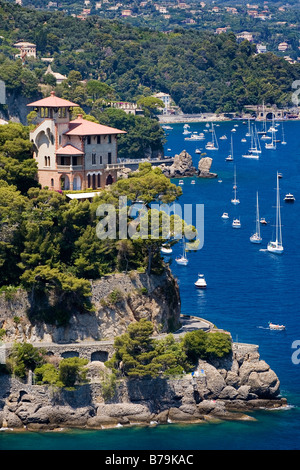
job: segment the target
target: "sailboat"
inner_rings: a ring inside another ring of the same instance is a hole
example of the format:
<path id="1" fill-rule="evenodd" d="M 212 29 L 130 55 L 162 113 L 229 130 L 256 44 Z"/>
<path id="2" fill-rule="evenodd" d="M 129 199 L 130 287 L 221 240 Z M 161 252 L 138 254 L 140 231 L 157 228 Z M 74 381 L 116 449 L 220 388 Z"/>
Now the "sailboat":
<path id="1" fill-rule="evenodd" d="M 231 152 L 225 160 L 228 161 L 233 161 L 233 143 L 232 134 L 231 137 Z"/>
<path id="2" fill-rule="evenodd" d="M 208 150 L 218 150 L 219 148 L 218 142 L 214 128 L 213 122 L 211 125 L 212 141 L 213 142 L 208 142 L 205 147 L 207 151 Z"/>
<path id="3" fill-rule="evenodd" d="M 256 197 L 257 201 L 256 208 L 256 232 L 250 237 L 250 241 L 257 244 L 261 243 L 262 239 L 260 233 L 259 209 L 258 196 L 258 192 Z"/>
<path id="4" fill-rule="evenodd" d="M 275 134 L 275 130 L 273 130 L 272 133 L 272 139 L 271 143 L 266 143 L 265 146 L 266 149 L 276 149 L 276 143 Z"/>
<path id="5" fill-rule="evenodd" d="M 250 148 L 247 154 L 242 155 L 243 158 L 258 159 L 259 159 L 259 155 L 261 152 L 261 148 L 257 132 L 256 127 L 255 125 L 254 131 L 252 127 L 251 132 L 251 143 Z"/>
<path id="6" fill-rule="evenodd" d="M 250 137 L 251 136 L 250 123 L 250 119 L 248 119 L 248 131 L 245 135 L 247 136 L 245 137 Z"/>
<path id="7" fill-rule="evenodd" d="M 286 145 L 287 143 L 285 140 L 284 132 L 283 123 L 282 124 L 282 139 L 281 143 L 282 145 Z"/>
<path id="8" fill-rule="evenodd" d="M 234 187 L 233 185 L 234 193 L 234 197 L 235 198 L 231 199 L 231 203 L 235 205 L 239 204 L 240 202 L 238 198 L 237 200 L 237 192 L 236 175 L 236 166 L 234 169 Z"/>
<path id="9" fill-rule="evenodd" d="M 270 133 L 277 132 L 277 130 L 275 124 L 275 119 L 273 114 L 272 119 L 272 124 L 269 129 L 268 132 Z"/>
<path id="10" fill-rule="evenodd" d="M 175 259 L 175 262 L 176 260 L 177 264 L 184 265 L 186 266 L 188 264 L 188 260 L 186 254 L 185 243 L 183 243 L 183 254 Z"/>
<path id="11" fill-rule="evenodd" d="M 270 241 L 267 247 L 267 250 L 272 253 L 278 254 L 282 254 L 284 250 L 282 243 L 282 235 L 281 222 L 280 201 L 279 181 L 278 172 L 277 174 L 277 179 L 276 200 L 276 234 L 275 241 Z"/>
<path id="12" fill-rule="evenodd" d="M 263 127 L 261 131 L 258 131 L 258 135 L 260 135 L 265 136 L 267 132 L 266 122 L 266 118 L 264 118 L 263 123 Z M 265 108 L 264 103 L 263 101 L 263 117 L 265 114 L 265 110 L 264 112 Z"/>

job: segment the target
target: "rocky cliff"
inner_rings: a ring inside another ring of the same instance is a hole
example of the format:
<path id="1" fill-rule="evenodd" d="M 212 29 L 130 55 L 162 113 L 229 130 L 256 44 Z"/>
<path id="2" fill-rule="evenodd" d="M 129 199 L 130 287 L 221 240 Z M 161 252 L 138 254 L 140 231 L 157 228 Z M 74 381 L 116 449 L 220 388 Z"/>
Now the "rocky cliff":
<path id="1" fill-rule="evenodd" d="M 4 342 L 25 341 L 36 343 L 41 342 L 68 343 L 76 341 L 87 341 L 113 338 L 125 332 L 130 323 L 145 318 L 153 322 L 155 332 L 164 332 L 172 330 L 179 326 L 180 306 L 180 298 L 178 284 L 167 268 L 163 275 L 158 276 L 135 272 L 131 272 L 127 274 L 122 273 L 106 276 L 96 281 L 91 282 L 92 293 L 91 300 L 95 308 L 95 313 L 84 314 L 74 311 L 67 326 L 59 326 L 38 322 L 34 323 L 30 322 L 27 316 L 27 312 L 30 306 L 29 295 L 21 289 L 8 298 L 3 293 L 0 297 L 0 329 L 5 330 Z"/>
<path id="2" fill-rule="evenodd" d="M 103 363 L 93 362 L 89 364 L 89 384 L 79 387 L 72 391 L 59 391 L 47 386 L 25 385 L 18 381 L 7 376 L 0 376 L 0 427 L 20 429 L 25 427 L 29 429 L 52 429 L 64 427 L 100 428 L 121 425 L 144 424 L 149 425 L 177 422 L 200 423 L 213 420 L 249 420 L 253 411 L 263 408 L 272 409 L 286 406 L 286 400 L 278 397 L 279 391 L 279 379 L 265 362 L 261 360 L 256 347 L 251 345 L 233 344 L 232 356 L 213 363 L 200 361 L 194 374 L 168 379 L 163 377 L 150 380 L 118 380 L 110 399 L 105 398 L 100 379 L 100 373 L 104 368 Z"/>

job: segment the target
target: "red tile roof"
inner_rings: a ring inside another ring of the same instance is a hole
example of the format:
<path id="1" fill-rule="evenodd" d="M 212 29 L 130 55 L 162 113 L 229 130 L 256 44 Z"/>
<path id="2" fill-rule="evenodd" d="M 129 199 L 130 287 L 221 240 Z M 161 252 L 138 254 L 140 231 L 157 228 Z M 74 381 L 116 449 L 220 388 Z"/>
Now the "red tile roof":
<path id="1" fill-rule="evenodd" d="M 79 105 L 64 99 L 60 98 L 56 96 L 54 91 L 52 91 L 50 96 L 35 102 L 29 104 L 26 106 L 35 107 L 52 107 L 56 108 L 63 107 L 78 107 Z"/>
<path id="2" fill-rule="evenodd" d="M 64 146 L 59 148 L 56 152 L 57 155 L 66 155 L 73 156 L 80 155 L 84 155 L 84 152 L 81 151 L 71 144 L 67 144 Z"/>
<path id="3" fill-rule="evenodd" d="M 69 130 L 65 132 L 65 135 L 70 136 L 72 135 L 77 136 L 105 135 L 120 134 L 125 134 L 126 132 L 118 129 L 107 126 L 102 125 L 94 122 L 83 119 L 82 115 L 78 115 L 77 119 L 74 120 L 69 123 Z"/>

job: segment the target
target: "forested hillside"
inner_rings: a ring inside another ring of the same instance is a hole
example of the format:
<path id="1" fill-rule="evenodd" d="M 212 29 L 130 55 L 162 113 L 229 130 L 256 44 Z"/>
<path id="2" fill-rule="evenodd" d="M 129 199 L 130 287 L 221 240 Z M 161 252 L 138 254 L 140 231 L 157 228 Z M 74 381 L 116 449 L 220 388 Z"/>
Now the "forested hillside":
<path id="1" fill-rule="evenodd" d="M 292 93 L 292 82 L 299 78 L 300 65 L 290 63 L 270 53 L 256 55 L 255 46 L 246 41 L 238 43 L 233 33 L 215 35 L 210 33 L 187 29 L 178 29 L 167 34 L 143 28 L 135 28 L 114 21 L 104 20 L 91 16 L 84 21 L 56 12 L 29 10 L 0 1 L 0 34 L 3 38 L 0 48 L 0 78 L 7 77 L 10 81 L 10 76 L 7 72 L 7 66 L 14 67 L 7 57 L 13 58 L 13 43 L 21 39 L 36 42 L 38 57 L 52 56 L 55 60 L 52 65 L 53 70 L 67 75 L 72 71 L 79 71 L 83 79 L 98 79 L 114 88 L 117 99 L 133 101 L 159 91 L 170 93 L 176 104 L 186 113 L 217 111 L 225 112 L 241 110 L 247 104 L 267 103 L 285 105 L 290 102 Z M 41 78 L 46 68 L 44 62 L 30 60 L 21 74 L 15 73 L 17 85 L 20 82 L 30 83 L 28 79 L 22 81 L 22 74 L 27 73 L 32 87 L 25 92 L 30 93 L 35 86 L 34 77 Z"/>

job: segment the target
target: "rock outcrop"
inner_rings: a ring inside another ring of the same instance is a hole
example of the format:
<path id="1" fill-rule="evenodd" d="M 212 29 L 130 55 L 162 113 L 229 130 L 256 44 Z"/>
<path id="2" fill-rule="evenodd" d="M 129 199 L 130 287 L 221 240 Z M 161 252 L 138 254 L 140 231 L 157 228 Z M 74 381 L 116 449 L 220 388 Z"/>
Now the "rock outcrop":
<path id="1" fill-rule="evenodd" d="M 74 311 L 67 326 L 57 326 L 40 322 L 31 323 L 27 316 L 27 311 L 30 306 L 30 300 L 28 294 L 20 289 L 10 299 L 6 299 L 4 293 L 0 297 L 0 329 L 5 330 L 4 342 L 19 342 L 26 341 L 34 343 L 42 342 L 55 343 L 68 343 L 76 341 L 92 341 L 113 338 L 125 332 L 129 324 L 144 318 L 153 322 L 155 332 L 159 331 L 164 332 L 172 330 L 179 325 L 180 307 L 180 300 L 179 287 L 170 270 L 166 269 L 164 274 L 157 276 L 139 272 L 120 273 L 103 277 L 96 281 L 91 282 L 92 293 L 91 300 L 96 312 L 85 314 Z"/>
<path id="2" fill-rule="evenodd" d="M 198 164 L 198 169 L 194 167 L 192 158 L 190 154 L 184 149 L 179 155 L 175 155 L 173 164 L 170 166 L 163 164 L 159 166 L 162 170 L 163 174 L 169 178 L 177 178 L 190 177 L 197 176 L 203 178 L 213 178 L 217 177 L 217 174 L 209 172 L 212 164 L 212 158 L 206 157 L 201 158 Z"/>
<path id="3" fill-rule="evenodd" d="M 210 170 L 212 163 L 212 158 L 208 157 L 204 157 L 199 161 L 198 166 L 198 176 L 202 178 L 216 178 L 217 176 L 217 174 L 215 173 L 211 173 Z"/>
<path id="4" fill-rule="evenodd" d="M 63 390 L 59 391 L 47 386 L 27 385 L 7 376 L 0 376 L 0 427 L 20 429 L 25 427 L 34 430 L 64 427 L 101 428 L 122 425 L 139 424 L 148 425 L 170 423 L 202 423 L 213 420 L 252 420 L 251 412 L 260 409 L 272 409 L 286 406 L 286 400 L 279 397 L 279 379 L 265 362 L 261 360 L 256 347 L 252 345 L 233 344 L 233 352 L 230 357 L 211 363 L 200 361 L 193 375 L 189 374 L 182 377 L 133 380 L 121 380 L 117 382 L 112 398 L 105 400 L 101 385 L 100 374 L 104 367 L 103 363 L 96 362 L 92 363 L 92 380 L 89 384 L 78 387 L 73 391 Z"/>

